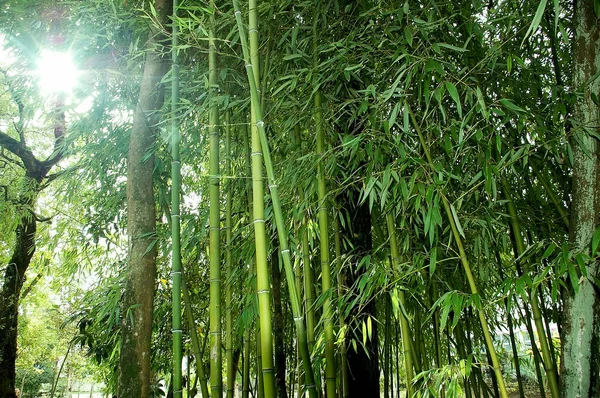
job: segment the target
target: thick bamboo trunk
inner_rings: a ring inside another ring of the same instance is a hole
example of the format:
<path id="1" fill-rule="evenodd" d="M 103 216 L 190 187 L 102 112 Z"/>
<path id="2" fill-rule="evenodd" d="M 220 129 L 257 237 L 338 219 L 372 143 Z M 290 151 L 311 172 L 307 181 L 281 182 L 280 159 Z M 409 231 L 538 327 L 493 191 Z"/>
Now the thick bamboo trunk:
<path id="1" fill-rule="evenodd" d="M 174 22 L 172 33 L 172 44 L 171 48 L 172 64 L 171 68 L 172 76 L 171 111 L 172 111 L 171 122 L 172 180 L 171 214 L 172 264 L 173 285 L 172 292 L 172 346 L 173 354 L 172 383 L 176 398 L 181 397 L 182 373 L 182 338 L 181 315 L 181 296 L 182 274 L 180 234 L 180 206 L 181 184 L 180 143 L 180 134 L 178 122 L 179 83 L 178 44 L 178 25 Z M 178 0 L 173 0 L 173 15 L 176 19 L 179 5 Z M 193 320 L 189 327 L 194 328 Z"/>

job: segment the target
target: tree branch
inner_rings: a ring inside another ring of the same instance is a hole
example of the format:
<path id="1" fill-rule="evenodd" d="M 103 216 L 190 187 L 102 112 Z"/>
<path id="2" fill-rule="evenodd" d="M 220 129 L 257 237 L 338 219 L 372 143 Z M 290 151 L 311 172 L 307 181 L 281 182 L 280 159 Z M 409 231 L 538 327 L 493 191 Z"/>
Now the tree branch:
<path id="1" fill-rule="evenodd" d="M 29 171 L 38 168 L 40 163 L 35 157 L 30 149 L 29 149 L 21 142 L 14 139 L 5 133 L 0 131 L 0 146 L 6 149 L 21 159 L 25 168 Z"/>

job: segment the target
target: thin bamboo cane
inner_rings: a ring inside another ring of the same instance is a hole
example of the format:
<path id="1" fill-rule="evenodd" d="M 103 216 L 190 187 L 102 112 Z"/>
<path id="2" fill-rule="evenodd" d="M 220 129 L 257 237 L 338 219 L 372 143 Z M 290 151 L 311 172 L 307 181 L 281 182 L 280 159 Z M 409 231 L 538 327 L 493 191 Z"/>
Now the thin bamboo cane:
<path id="1" fill-rule="evenodd" d="M 182 384 L 182 341 L 181 318 L 181 282 L 182 278 L 181 265 L 180 226 L 180 195 L 181 183 L 180 160 L 180 135 L 177 114 L 179 98 L 179 69 L 177 52 L 178 40 L 177 12 L 179 5 L 179 0 L 173 0 L 172 46 L 171 50 L 172 62 L 172 101 L 171 130 L 172 162 L 172 197 L 171 212 L 172 246 L 172 277 L 173 281 L 172 294 L 172 313 L 173 381 L 174 398 L 182 398 L 181 388 Z"/>
<path id="2" fill-rule="evenodd" d="M 412 383 L 414 378 L 413 367 L 413 363 L 412 359 L 413 355 L 411 347 L 412 345 L 412 340 L 410 328 L 408 320 L 404 314 L 406 307 L 406 302 L 405 295 L 403 290 L 398 290 L 398 294 L 399 302 L 402 307 L 399 313 L 401 332 L 404 361 L 406 376 L 407 394 L 407 398 L 411 398 L 415 392 Z M 391 253 L 393 265 L 396 270 L 400 267 L 401 260 L 396 238 L 394 217 L 390 214 L 387 214 L 386 217 Z"/>
<path id="3" fill-rule="evenodd" d="M 253 110 L 261 144 L 255 149 L 253 145 L 253 151 L 262 154 L 268 178 L 270 192 L 277 229 L 281 254 L 283 259 L 293 315 L 298 339 L 298 343 L 301 351 L 305 373 L 306 382 L 305 387 L 309 392 L 310 398 L 316 398 L 317 396 L 304 323 L 295 286 L 295 279 L 291 261 L 290 250 L 288 244 L 287 231 L 284 221 L 279 198 L 278 187 L 274 176 L 274 172 L 264 125 L 262 110 L 259 99 L 259 94 L 257 89 L 256 76 L 258 74 L 257 63 L 250 63 L 250 53 L 258 51 L 258 42 L 256 21 L 250 20 L 249 30 L 251 34 L 251 49 L 248 48 L 246 36 L 237 0 L 233 0 L 236 19 L 245 61 L 251 96 L 251 103 L 255 104 Z M 250 0 L 250 15 L 256 12 L 256 0 Z M 274 384 L 272 369 L 272 347 L 271 349 L 271 369 L 269 382 Z M 255 156 L 257 163 L 260 162 L 260 156 Z M 264 219 L 262 219 L 262 227 L 264 235 Z M 261 331 L 261 337 L 266 334 Z M 255 193 L 254 200 L 258 198 Z M 268 306 L 263 310 L 268 311 Z M 262 185 L 262 175 L 260 181 Z M 268 289 L 268 279 L 266 285 Z M 257 224 L 255 221 L 255 229 Z M 261 316 L 262 323 L 262 311 Z"/>
<path id="4" fill-rule="evenodd" d="M 304 226 L 302 234 L 302 250 L 304 278 L 304 295 L 306 319 L 307 336 L 307 340 L 309 351 L 312 352 L 314 347 L 315 337 L 314 327 L 315 329 L 314 304 L 315 298 L 312 266 L 310 259 L 309 239 L 308 232 L 308 225 L 305 218 L 304 222 Z"/>
<path id="5" fill-rule="evenodd" d="M 528 292 L 529 300 L 538 336 L 544 368 L 551 393 L 552 398 L 559 398 L 560 392 L 557 372 L 554 359 L 550 352 L 549 345 L 539 304 L 538 291 L 536 285 Z M 502 178 L 502 184 L 507 202 L 507 206 L 510 218 L 510 223 L 513 233 L 516 252 L 518 258 L 525 252 L 525 244 L 518 218 L 517 211 L 513 201 L 509 186 L 506 180 Z M 530 274 L 530 268 L 527 261 L 522 261 L 523 269 L 526 274 Z"/>
<path id="6" fill-rule="evenodd" d="M 222 357 L 221 290 L 220 243 L 220 203 L 219 198 L 220 192 L 219 147 L 219 121 L 218 106 L 216 100 L 216 90 L 218 86 L 216 58 L 216 42 L 214 34 L 215 21 L 213 12 L 210 17 L 210 26 L 208 31 L 209 91 L 209 102 L 208 127 L 210 147 L 209 172 L 210 176 L 209 181 L 209 236 L 210 242 L 209 251 L 210 273 L 210 363 L 211 397 L 216 398 L 222 398 Z"/>
<path id="7" fill-rule="evenodd" d="M 447 198 L 443 195 L 441 195 L 444 208 L 451 227 L 452 233 L 457 245 L 459 252 L 459 257 L 463 266 L 467 279 L 472 294 L 479 294 L 463 244 Z M 485 342 L 491 356 L 493 370 L 497 377 L 499 390 L 502 398 L 508 398 L 508 394 L 501 370 L 500 364 L 498 358 L 484 312 L 482 307 L 478 311 L 478 315 L 484 335 Z M 405 103 L 412 122 L 414 127 L 417 132 L 418 136 L 427 160 L 431 168 L 435 168 L 433 161 L 430 154 L 428 146 L 423 136 L 421 129 L 407 103 Z"/>
<path id="8" fill-rule="evenodd" d="M 314 118 L 316 133 L 316 153 L 318 158 L 317 173 L 318 195 L 318 211 L 320 251 L 322 293 L 325 297 L 323 303 L 323 322 L 325 345 L 325 372 L 327 397 L 336 397 L 336 366 L 333 323 L 333 313 L 331 301 L 333 293 L 331 281 L 329 237 L 329 224 L 327 208 L 327 188 L 325 178 L 324 156 L 325 150 L 321 92 L 317 89 L 314 95 Z M 314 67 L 316 71 L 318 67 L 317 33 L 318 9 L 316 10 L 313 31 L 313 45 Z"/>
<path id="9" fill-rule="evenodd" d="M 337 273 L 338 293 L 338 297 L 342 297 L 344 293 L 343 289 L 345 285 L 344 274 L 341 269 L 341 237 L 338 219 L 335 212 L 334 214 L 333 220 L 335 251 L 335 268 Z M 349 394 L 349 385 L 347 359 L 347 348 L 345 339 L 342 339 L 340 346 L 340 396 L 343 398 L 348 398 Z M 340 310 L 339 321 L 340 330 L 345 328 L 345 321 Z"/>
<path id="10" fill-rule="evenodd" d="M 232 239 L 232 193 L 231 184 L 232 180 L 228 178 L 226 188 L 226 198 L 225 209 L 226 217 L 225 221 L 226 243 L 226 281 L 225 292 L 226 312 L 225 316 L 226 322 L 226 362 L 227 398 L 234 398 L 234 386 L 235 380 L 233 354 L 233 324 L 232 303 L 233 291 L 232 286 L 233 280 L 232 276 L 233 272 Z M 225 112 L 225 120 L 226 124 L 225 129 L 226 134 L 225 143 L 225 172 L 227 177 L 232 176 L 231 161 L 231 138 L 230 111 Z"/>
<path id="11" fill-rule="evenodd" d="M 190 333 L 191 340 L 196 362 L 197 381 L 199 379 L 202 396 L 204 398 L 209 398 L 209 394 L 207 382 L 207 376 L 205 373 L 202 358 L 202 350 L 200 345 L 194 320 L 190 296 L 184 279 L 182 279 L 182 290 L 186 317 Z"/>

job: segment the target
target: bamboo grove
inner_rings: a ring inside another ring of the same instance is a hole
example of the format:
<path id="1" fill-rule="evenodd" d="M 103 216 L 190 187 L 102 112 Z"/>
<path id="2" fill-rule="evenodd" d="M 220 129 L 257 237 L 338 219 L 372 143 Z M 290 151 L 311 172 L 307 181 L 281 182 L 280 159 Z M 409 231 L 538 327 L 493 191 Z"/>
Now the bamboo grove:
<path id="1" fill-rule="evenodd" d="M 131 393 L 119 386 L 122 396 L 154 396 L 160 378 L 165 378 L 172 397 L 382 397 L 525 397 L 532 392 L 551 397 L 600 396 L 600 359 L 598 266 L 600 197 L 598 149 L 600 108 L 600 3 L 596 1 L 344 1 L 174 0 L 169 1 L 91 2 L 87 5 L 60 4 L 81 22 L 108 24 L 132 40 L 105 44 L 103 34 L 89 34 L 87 52 L 105 54 L 121 47 L 126 54 L 118 64 L 127 82 L 99 72 L 112 99 L 122 92 L 145 113 L 146 140 L 128 164 L 129 172 L 152 156 L 144 201 L 151 197 L 152 223 L 128 233 L 139 258 L 155 257 L 157 273 L 151 280 L 132 281 L 143 268 L 128 266 L 128 284 L 99 281 L 97 290 L 126 289 L 138 283 L 153 292 L 154 307 L 139 303 L 127 292 L 122 314 L 153 310 L 152 354 L 140 354 L 126 328 L 152 316 L 146 313 L 121 324 L 106 315 L 116 308 L 86 295 L 75 319 L 85 337 L 79 340 L 97 360 L 122 369 L 107 376 L 108 386 L 127 383 L 139 386 Z M 61 177 L 72 191 L 87 181 L 117 196 L 118 177 L 95 180 L 98 168 L 119 169 L 119 153 L 95 152 L 101 140 L 117 140 L 118 129 L 102 128 L 95 137 L 81 130 L 70 141 L 82 172 Z M 103 205 L 99 194 L 90 194 L 89 208 L 104 209 L 106 220 L 113 219 L 127 198 L 128 207 L 140 201 L 129 188 L 119 203 Z M 157 65 L 151 82 L 131 64 L 134 56 Z M 165 92 L 143 104 L 140 86 Z M 109 335 L 120 345 L 120 359 L 102 343 Z M 122 371 L 132 361 L 147 367 L 133 375 Z M 129 229 L 141 211 L 129 208 Z M 96 111 L 85 119 L 92 125 L 100 119 Z M 105 99 L 104 108 L 118 106 Z"/>

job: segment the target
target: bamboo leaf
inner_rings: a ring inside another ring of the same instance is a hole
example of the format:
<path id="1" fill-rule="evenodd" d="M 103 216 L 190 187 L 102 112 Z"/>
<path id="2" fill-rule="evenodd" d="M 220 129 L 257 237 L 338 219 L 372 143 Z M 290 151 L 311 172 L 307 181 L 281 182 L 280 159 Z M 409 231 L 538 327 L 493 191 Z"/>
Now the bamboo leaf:
<path id="1" fill-rule="evenodd" d="M 430 277 L 434 274 L 436 269 L 436 265 L 437 251 L 435 247 L 431 250 L 430 255 L 429 271 Z"/>
<path id="2" fill-rule="evenodd" d="M 531 24 L 528 29 L 521 43 L 522 47 L 525 42 L 531 35 L 537 31 L 547 4 L 547 0 L 541 0 L 538 7 Z"/>
<path id="3" fill-rule="evenodd" d="M 394 124 L 399 110 L 400 102 L 397 102 L 392 111 L 389 120 L 389 124 L 390 130 Z"/>
<path id="4" fill-rule="evenodd" d="M 466 52 L 469 50 L 461 47 L 459 47 L 445 43 L 435 43 L 440 47 L 441 47 L 455 51 L 460 52 Z"/>
<path id="5" fill-rule="evenodd" d="M 523 113 L 527 112 L 522 108 L 514 104 L 511 100 L 504 98 L 502 99 L 500 99 L 499 102 L 507 108 L 517 112 L 521 112 Z"/>
<path id="6" fill-rule="evenodd" d="M 453 83 L 449 82 L 446 82 L 445 85 L 448 92 L 456 104 L 459 117 L 462 117 L 462 108 L 460 98 L 456 87 Z"/>
<path id="7" fill-rule="evenodd" d="M 449 204 L 456 227 L 460 235 L 464 238 L 465 238 L 465 236 L 461 225 L 455 209 L 453 205 L 451 204 Z"/>

